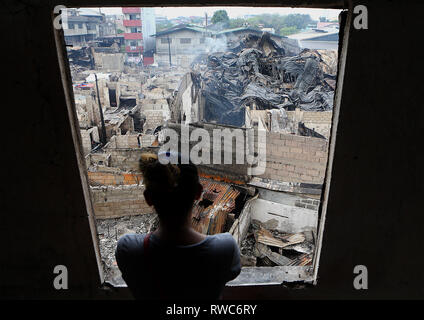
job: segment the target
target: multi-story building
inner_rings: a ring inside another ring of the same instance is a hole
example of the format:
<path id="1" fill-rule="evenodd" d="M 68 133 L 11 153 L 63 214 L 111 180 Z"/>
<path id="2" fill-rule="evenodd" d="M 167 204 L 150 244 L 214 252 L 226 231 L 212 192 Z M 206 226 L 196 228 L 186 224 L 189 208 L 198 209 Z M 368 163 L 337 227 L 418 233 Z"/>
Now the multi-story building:
<path id="1" fill-rule="evenodd" d="M 125 30 L 124 31 L 125 50 L 126 56 L 126 62 L 139 63 L 142 61 L 143 49 L 143 40 L 142 27 L 141 12 L 141 8 L 137 7 L 123 7 L 122 11 L 124 15 L 123 25 Z"/>
<path id="2" fill-rule="evenodd" d="M 79 45 L 84 45 L 100 36 L 101 36 L 102 30 L 101 26 L 105 20 L 105 15 L 90 9 L 66 9 L 66 19 L 63 19 L 63 24 L 65 39 L 68 44 Z"/>
<path id="3" fill-rule="evenodd" d="M 150 37 L 152 35 L 156 33 L 155 16 L 154 9 L 150 8 L 128 7 L 123 7 L 122 11 L 124 15 L 123 25 L 124 29 L 125 49 L 127 62 L 140 63 L 142 60 L 145 65 L 154 63 L 153 56 L 155 49 L 155 39 Z"/>

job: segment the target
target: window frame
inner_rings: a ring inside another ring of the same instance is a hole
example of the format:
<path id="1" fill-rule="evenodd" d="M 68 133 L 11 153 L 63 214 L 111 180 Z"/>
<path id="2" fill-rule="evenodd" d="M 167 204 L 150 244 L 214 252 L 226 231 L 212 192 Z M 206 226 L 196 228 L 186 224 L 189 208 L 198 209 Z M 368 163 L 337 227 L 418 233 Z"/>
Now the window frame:
<path id="1" fill-rule="evenodd" d="M 183 44 L 188 45 L 186 44 L 191 44 L 191 42 L 192 38 L 180 38 L 179 41 L 180 39 L 180 44 Z"/>
<path id="2" fill-rule="evenodd" d="M 87 210 L 87 215 L 90 227 L 94 250 L 97 263 L 100 284 L 104 284 L 104 277 L 98 239 L 96 229 L 94 210 L 89 188 L 87 172 L 85 166 L 85 161 L 82 150 L 82 140 L 79 127 L 72 87 L 72 81 L 69 64 L 66 51 L 65 37 L 63 29 L 54 29 L 54 34 L 59 64 L 66 102 L 77 159 Z M 333 116 L 332 121 L 331 134 L 329 140 L 329 145 L 327 167 L 325 175 L 324 188 L 321 194 L 321 204 L 319 210 L 319 217 L 317 233 L 317 239 L 312 268 L 313 268 L 313 274 L 311 278 L 311 283 L 316 286 L 318 283 L 319 262 L 321 253 L 326 214 L 331 182 L 331 178 L 334 156 L 336 140 L 336 136 L 341 104 L 341 99 L 344 83 L 345 68 L 347 57 L 349 34 L 353 11 L 350 5 L 349 8 L 343 8 L 347 11 L 344 24 L 339 31 L 339 47 L 337 78 L 337 84 L 334 96 Z M 277 283 L 245 283 L 235 286 L 258 285 L 274 285 Z M 166 39 L 165 43 L 172 42 L 172 38 L 161 38 L 161 42 Z M 289 7 L 289 3 L 284 6 L 278 5 L 272 7 Z M 185 44 L 190 44 L 192 38 L 180 38 L 180 44 L 182 39 L 190 39 L 190 42 Z M 75 25 L 73 23 L 68 23 L 68 28 Z M 294 7 L 302 7 L 299 4 Z M 53 13 L 52 18 L 56 16 Z M 340 33 L 343 29 L 343 34 Z"/>

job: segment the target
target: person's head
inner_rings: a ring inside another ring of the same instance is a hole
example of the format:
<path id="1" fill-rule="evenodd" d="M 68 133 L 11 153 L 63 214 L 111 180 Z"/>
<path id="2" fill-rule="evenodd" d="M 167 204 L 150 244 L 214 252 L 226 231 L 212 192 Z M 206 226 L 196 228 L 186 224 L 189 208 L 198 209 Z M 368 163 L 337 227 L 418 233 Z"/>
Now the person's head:
<path id="1" fill-rule="evenodd" d="M 143 153 L 140 159 L 140 170 L 142 173 L 145 187 L 144 196 L 147 204 L 154 207 L 162 223 L 180 224 L 187 221 L 188 215 L 191 211 L 194 201 L 200 198 L 202 191 L 202 185 L 200 184 L 197 167 L 193 164 L 181 164 L 181 158 L 178 154 L 178 164 L 162 164 L 158 159 L 158 155 L 151 153 Z"/>

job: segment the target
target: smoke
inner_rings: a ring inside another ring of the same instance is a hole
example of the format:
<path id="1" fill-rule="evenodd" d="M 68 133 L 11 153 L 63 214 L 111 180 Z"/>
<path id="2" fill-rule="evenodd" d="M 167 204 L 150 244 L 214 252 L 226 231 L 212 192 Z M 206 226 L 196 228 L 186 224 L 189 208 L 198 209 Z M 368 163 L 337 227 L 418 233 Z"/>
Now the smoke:
<path id="1" fill-rule="evenodd" d="M 226 52 L 228 48 L 227 43 L 227 38 L 224 36 L 220 36 L 222 37 L 216 38 L 205 37 L 204 43 L 197 44 L 197 45 L 192 48 L 192 54 L 200 55 L 205 54 L 210 54 L 216 52 Z"/>
<path id="2" fill-rule="evenodd" d="M 209 54 L 209 53 L 220 52 L 226 52 L 228 48 L 227 45 L 227 38 L 224 36 L 222 36 L 218 38 L 206 38 L 205 44 L 206 48 L 205 47 L 205 52 Z"/>
<path id="3" fill-rule="evenodd" d="M 213 53 L 218 52 L 228 52 L 227 37 L 223 34 L 220 38 L 215 38 L 205 37 L 204 43 L 198 45 L 192 49 L 192 53 L 196 56 L 191 62 L 191 68 L 193 68 L 199 63 L 204 64 L 206 60 L 205 60 L 207 56 Z"/>

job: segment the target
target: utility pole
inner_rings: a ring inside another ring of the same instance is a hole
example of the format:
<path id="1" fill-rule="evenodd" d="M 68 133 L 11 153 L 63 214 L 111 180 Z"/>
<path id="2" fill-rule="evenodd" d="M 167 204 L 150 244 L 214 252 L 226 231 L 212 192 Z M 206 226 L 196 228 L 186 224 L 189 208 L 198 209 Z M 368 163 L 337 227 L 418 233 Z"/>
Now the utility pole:
<path id="1" fill-rule="evenodd" d="M 106 144 L 106 134 L 105 125 L 104 121 L 102 108 L 101 105 L 99 92 L 97 75 L 95 72 L 96 87 L 97 91 L 97 95 L 99 108 L 101 121 L 101 142 L 103 146 Z"/>
<path id="2" fill-rule="evenodd" d="M 172 65 L 171 59 L 171 55 L 170 40 L 169 35 L 167 36 L 168 44 L 169 60 L 169 64 L 171 68 Z"/>

